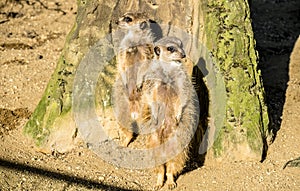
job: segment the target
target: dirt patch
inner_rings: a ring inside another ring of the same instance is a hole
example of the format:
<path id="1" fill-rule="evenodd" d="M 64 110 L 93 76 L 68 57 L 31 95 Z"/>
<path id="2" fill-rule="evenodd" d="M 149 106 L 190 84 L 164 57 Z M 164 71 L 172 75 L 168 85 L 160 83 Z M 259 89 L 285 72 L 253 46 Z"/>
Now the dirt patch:
<path id="1" fill-rule="evenodd" d="M 21 120 L 25 119 L 29 119 L 31 112 L 26 108 L 19 108 L 12 111 L 12 110 L 0 108 L 0 136 L 2 136 L 8 134 L 9 131 L 14 129 L 18 126 L 20 125 Z"/>
<path id="2" fill-rule="evenodd" d="M 104 161 L 80 142 L 75 150 L 64 154 L 58 152 L 46 153 L 41 150 L 37 150 L 32 141 L 23 135 L 22 128 L 38 103 L 53 72 L 63 47 L 66 36 L 73 25 L 76 14 L 76 0 L 57 0 L 52 2 L 37 0 L 8 0 L 0 2 L 0 109 L 0 181 L 0 190 L 150 190 L 155 183 L 156 177 L 151 170 L 141 170 L 125 169 L 114 166 Z M 299 1 L 269 0 L 256 2 L 252 1 L 254 31 L 260 56 L 260 66 L 267 95 L 267 101 L 273 126 L 277 133 L 274 143 L 270 147 L 266 160 L 262 163 L 258 162 L 212 162 L 207 160 L 203 166 L 199 167 L 193 164 L 177 180 L 178 190 L 300 190 L 300 169 L 294 167 L 300 154 L 299 148 L 300 142 L 300 117 L 300 67 L 299 54 L 300 42 L 296 47 L 289 63 L 290 54 L 300 31 L 298 31 L 300 11 Z M 283 171 L 284 166 L 288 161 L 292 161 Z M 163 190 L 168 190 L 164 186 Z"/>

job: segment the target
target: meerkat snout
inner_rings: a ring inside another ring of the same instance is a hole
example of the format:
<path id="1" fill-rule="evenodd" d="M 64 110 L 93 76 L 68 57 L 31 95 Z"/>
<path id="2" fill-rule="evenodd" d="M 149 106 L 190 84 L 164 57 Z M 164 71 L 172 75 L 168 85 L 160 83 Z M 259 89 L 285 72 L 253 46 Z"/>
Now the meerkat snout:
<path id="1" fill-rule="evenodd" d="M 172 53 L 176 53 L 174 52 L 178 51 L 179 57 L 184 58 L 186 57 L 185 53 L 182 48 L 178 48 L 177 50 L 177 48 L 173 46 L 169 46 L 168 48 L 167 46 L 167 50 Z"/>

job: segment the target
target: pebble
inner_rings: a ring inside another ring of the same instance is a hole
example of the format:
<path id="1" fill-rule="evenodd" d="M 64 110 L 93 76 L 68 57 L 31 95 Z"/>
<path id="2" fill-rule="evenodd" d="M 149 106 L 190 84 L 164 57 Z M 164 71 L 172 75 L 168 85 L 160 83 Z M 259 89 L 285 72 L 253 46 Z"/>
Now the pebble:
<path id="1" fill-rule="evenodd" d="M 104 181 L 105 178 L 103 176 L 99 176 L 98 179 L 100 181 Z"/>

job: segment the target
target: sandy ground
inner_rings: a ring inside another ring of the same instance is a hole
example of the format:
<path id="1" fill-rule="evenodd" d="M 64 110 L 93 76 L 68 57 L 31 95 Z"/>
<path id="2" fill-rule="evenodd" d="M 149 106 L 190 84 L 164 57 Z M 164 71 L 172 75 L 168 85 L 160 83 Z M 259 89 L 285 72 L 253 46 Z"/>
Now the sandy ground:
<path id="1" fill-rule="evenodd" d="M 154 186 L 156 176 L 149 170 L 134 170 L 118 168 L 103 161 L 91 151 L 84 147 L 80 147 L 67 154 L 44 154 L 37 151 L 31 141 L 22 134 L 22 128 L 38 103 L 55 67 L 63 47 L 65 38 L 72 26 L 76 15 L 76 5 L 74 0 L 57 0 L 52 3 L 45 1 L 31 0 L 7 1 L 1 0 L 0 5 L 0 190 L 149 190 Z M 267 100 L 274 126 L 278 131 L 274 143 L 270 146 L 266 160 L 262 162 L 244 162 L 238 161 L 231 163 L 227 162 L 219 163 L 207 161 L 203 166 L 186 172 L 177 179 L 178 190 L 300 190 L 300 168 L 292 167 L 283 168 L 287 161 L 300 157 L 300 39 L 295 47 L 292 55 L 290 55 L 297 37 L 300 33 L 299 26 L 300 9 L 296 1 L 273 1 L 264 1 L 258 5 L 252 5 L 255 36 L 261 56 L 260 68 L 262 69 L 264 83 L 267 93 Z M 271 17 L 272 13 L 275 19 L 262 19 L 262 16 Z M 269 32 L 271 26 L 273 33 Z M 284 26 L 284 31 L 280 27 Z M 291 162 L 289 166 L 293 166 Z M 166 190 L 165 186 L 162 190 Z"/>

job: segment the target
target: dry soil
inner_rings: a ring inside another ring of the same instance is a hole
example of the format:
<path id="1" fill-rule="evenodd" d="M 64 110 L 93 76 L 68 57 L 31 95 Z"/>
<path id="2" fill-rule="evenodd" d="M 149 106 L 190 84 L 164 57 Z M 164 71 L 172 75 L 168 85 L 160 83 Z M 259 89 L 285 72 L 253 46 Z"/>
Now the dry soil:
<path id="1" fill-rule="evenodd" d="M 67 154 L 54 153 L 50 154 L 43 154 L 37 150 L 31 140 L 22 134 L 22 128 L 38 103 L 54 70 L 64 44 L 65 38 L 71 28 L 75 18 L 77 9 L 75 0 L 58 0 L 54 1 L 34 0 L 1 0 L 0 5 L 0 190 L 143 190 L 150 190 L 155 182 L 155 177 L 150 170 L 134 170 L 118 168 L 103 161 L 91 151 L 84 147 L 80 147 Z M 262 163 L 258 161 L 247 162 L 243 161 L 229 162 L 207 162 L 202 166 L 181 175 L 177 180 L 178 190 L 300 190 L 300 168 L 293 167 L 295 163 L 289 163 L 288 167 L 283 169 L 284 165 L 289 161 L 300 157 L 300 42 L 299 39 L 291 56 L 290 54 L 299 34 L 300 6 L 298 0 L 290 1 L 268 1 L 252 2 L 252 10 L 254 31 L 258 50 L 261 56 L 260 65 L 267 94 L 267 101 L 275 130 L 279 130 L 273 144 L 269 148 L 267 157 Z M 165 186 L 162 190 L 166 190 Z"/>

